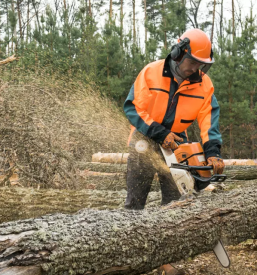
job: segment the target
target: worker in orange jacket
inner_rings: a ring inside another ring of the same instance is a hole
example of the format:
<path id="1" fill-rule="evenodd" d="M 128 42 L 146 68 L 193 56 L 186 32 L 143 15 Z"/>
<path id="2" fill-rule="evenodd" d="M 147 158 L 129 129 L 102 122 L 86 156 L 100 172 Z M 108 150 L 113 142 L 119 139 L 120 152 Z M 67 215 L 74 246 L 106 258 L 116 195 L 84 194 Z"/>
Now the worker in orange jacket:
<path id="1" fill-rule="evenodd" d="M 161 169 L 160 160 L 156 161 L 160 153 L 159 143 L 164 148 L 170 148 L 175 151 L 178 146 L 176 142 L 186 142 L 185 130 L 197 119 L 200 130 L 204 152 L 209 165 L 213 166 L 214 173 L 222 174 L 224 168 L 224 164 L 220 154 L 222 140 L 219 130 L 219 106 L 215 96 L 212 82 L 206 73 L 214 62 L 213 54 L 210 40 L 204 32 L 198 29 L 192 29 L 185 32 L 179 39 L 177 44 L 173 46 L 170 53 L 166 59 L 153 62 L 144 67 L 137 77 L 124 104 L 124 111 L 132 126 L 129 142 L 130 152 L 128 160 L 127 183 L 127 197 L 124 208 L 133 209 L 143 209 L 155 174 L 158 173 L 162 194 L 162 206 L 181 197 L 176 185 L 170 174 L 165 169 Z M 143 141 L 145 145 L 141 146 Z"/>

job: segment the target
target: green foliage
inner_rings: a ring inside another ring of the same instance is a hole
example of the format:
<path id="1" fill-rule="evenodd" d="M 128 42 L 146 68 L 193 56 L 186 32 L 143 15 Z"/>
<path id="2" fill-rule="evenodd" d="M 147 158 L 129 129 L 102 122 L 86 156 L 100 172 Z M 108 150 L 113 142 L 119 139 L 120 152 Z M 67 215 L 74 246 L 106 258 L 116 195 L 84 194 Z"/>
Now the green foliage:
<path id="1" fill-rule="evenodd" d="M 79 6 L 67 5 L 66 9 L 61 5 L 57 8 L 46 6 L 43 12 L 39 10 L 40 5 L 39 1 L 24 1 L 21 7 L 23 22 L 26 18 L 27 6 L 29 2 L 31 24 L 24 26 L 23 32 L 24 38 L 20 38 L 17 3 L 7 0 L 0 2 L 0 24 L 1 28 L 0 39 L 0 58 L 3 59 L 14 51 L 20 58 L 16 65 L 10 63 L 9 68 L 17 67 L 24 71 L 32 71 L 38 75 L 42 70 L 47 74 L 57 73 L 70 79 L 75 78 L 80 79 L 81 83 L 93 82 L 100 87 L 101 94 L 109 97 L 121 107 L 132 85 L 141 69 L 148 63 L 167 56 L 173 44 L 177 42 L 177 38 L 189 27 L 193 24 L 204 30 L 210 30 L 213 3 L 208 3 L 203 19 L 197 7 L 203 4 L 201 0 L 192 0 L 190 5 L 185 6 L 185 1 L 177 0 L 146 0 L 146 17 L 144 21 L 144 26 L 147 30 L 147 41 L 143 41 L 144 37 L 139 37 L 141 30 L 137 35 L 137 42 L 133 40 L 133 27 L 124 23 L 121 27 L 120 12 L 121 1 L 113 1 L 113 15 L 111 19 L 108 12 L 103 13 L 102 9 L 106 7 L 104 1 L 100 0 L 91 1 L 91 10 L 89 10 L 88 1 L 79 1 Z M 216 17 L 215 26 L 221 23 L 219 32 L 223 36 L 215 35 L 215 63 L 209 72 L 215 87 L 215 93 L 221 108 L 220 128 L 223 135 L 223 157 L 257 157 L 257 151 L 255 143 L 257 144 L 257 95 L 256 90 L 257 82 L 256 45 L 257 41 L 256 20 L 251 11 L 250 15 L 244 19 L 238 17 L 234 23 L 237 36 L 233 36 L 233 21 Z M 139 40 L 146 47 L 142 50 L 142 45 L 137 44 Z M 104 26 L 100 24 L 106 19 Z M 144 10 L 144 0 L 141 6 Z M 216 7 L 218 12 L 220 2 Z M 123 14 L 129 14 L 125 9 Z M 245 147 L 244 152 L 239 148 Z"/>

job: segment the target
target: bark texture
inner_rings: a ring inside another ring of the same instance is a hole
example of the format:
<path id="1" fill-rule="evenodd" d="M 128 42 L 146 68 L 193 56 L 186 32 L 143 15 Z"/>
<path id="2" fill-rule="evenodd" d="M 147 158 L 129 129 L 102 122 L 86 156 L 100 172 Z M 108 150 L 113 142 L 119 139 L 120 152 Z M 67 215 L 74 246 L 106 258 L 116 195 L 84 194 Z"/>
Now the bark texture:
<path id="1" fill-rule="evenodd" d="M 74 215 L 62 214 L 48 215 L 39 218 L 7 223 L 0 225 L 0 261 L 1 275 L 6 275 L 4 269 L 11 266 L 41 266 L 41 274 L 118 274 L 139 274 L 153 269 L 163 264 L 176 261 L 212 250 L 218 239 L 222 239 L 224 243 L 234 245 L 247 239 L 257 237 L 257 203 L 256 182 L 252 182 L 243 188 L 233 190 L 229 192 L 211 193 L 206 193 L 194 200 L 175 203 L 164 208 L 152 208 L 141 211 L 115 210 L 82 210 Z"/>

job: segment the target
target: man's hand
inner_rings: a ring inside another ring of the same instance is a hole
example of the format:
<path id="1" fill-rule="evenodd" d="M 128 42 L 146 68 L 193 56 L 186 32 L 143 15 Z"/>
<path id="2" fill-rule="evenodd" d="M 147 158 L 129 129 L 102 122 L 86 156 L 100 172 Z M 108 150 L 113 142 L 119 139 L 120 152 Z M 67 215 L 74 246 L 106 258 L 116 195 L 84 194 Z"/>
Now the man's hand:
<path id="1" fill-rule="evenodd" d="M 175 141 L 182 142 L 183 142 L 183 139 L 178 136 L 175 134 L 171 132 L 166 136 L 166 137 L 161 146 L 165 149 L 169 149 L 169 148 L 173 150 L 175 150 L 179 147 L 178 146 Z"/>
<path id="2" fill-rule="evenodd" d="M 213 174 L 222 174 L 222 173 L 224 169 L 225 165 L 223 161 L 223 159 L 216 157 L 210 157 L 207 159 L 208 165 L 209 166 L 213 166 Z"/>

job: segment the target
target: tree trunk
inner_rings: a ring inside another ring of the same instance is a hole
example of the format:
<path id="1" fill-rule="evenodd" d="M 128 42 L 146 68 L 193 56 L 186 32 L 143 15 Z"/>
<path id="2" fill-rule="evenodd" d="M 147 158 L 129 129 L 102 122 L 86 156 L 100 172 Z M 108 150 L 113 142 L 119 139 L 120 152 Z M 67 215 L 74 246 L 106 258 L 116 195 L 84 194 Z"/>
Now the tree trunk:
<path id="1" fill-rule="evenodd" d="M 212 22 L 211 37 L 211 43 L 213 43 L 214 30 L 215 22 L 215 14 L 216 4 L 216 0 L 214 0 L 213 5 L 213 18 Z"/>
<path id="2" fill-rule="evenodd" d="M 110 0 L 109 13 L 109 21 L 111 21 L 112 17 L 112 0 Z"/>
<path id="3" fill-rule="evenodd" d="M 27 19 L 26 34 L 26 42 L 28 45 L 29 30 L 29 25 L 30 27 L 29 21 L 30 17 L 29 19 L 30 14 L 29 16 L 30 12 L 30 5 L 29 7 L 30 3 L 30 0 L 28 0 L 27 3 Z"/>
<path id="4" fill-rule="evenodd" d="M 147 53 L 147 13 L 146 0 L 144 0 L 144 19 L 145 33 L 145 53 Z"/>
<path id="5" fill-rule="evenodd" d="M 91 18 L 92 18 L 92 13 L 91 0 L 89 0 L 88 9 L 88 13 Z"/>
<path id="6" fill-rule="evenodd" d="M 235 15 L 234 6 L 234 0 L 232 0 L 232 33 L 233 41 L 234 43 L 235 33 L 235 22 L 234 13 Z"/>
<path id="7" fill-rule="evenodd" d="M 212 250 L 220 238 L 224 243 L 234 245 L 248 239 L 257 237 L 257 192 L 256 194 L 257 182 L 244 188 L 217 194 L 209 194 L 195 199 L 172 204 L 162 208 L 151 208 L 147 210 L 139 211 L 117 210 L 113 211 L 105 210 L 101 211 L 89 209 L 83 210 L 73 215 L 61 214 L 49 215 L 33 219 L 7 223 L 0 225 L 0 275 L 11 275 L 18 274 L 19 266 L 25 265 L 29 268 L 35 268 L 34 274 L 88 274 L 118 274 L 138 274 L 150 271 L 163 264 L 191 257 Z M 11 273 L 14 268 L 16 273 Z"/>
<path id="8" fill-rule="evenodd" d="M 23 34 L 22 30 L 21 15 L 20 4 L 20 0 L 17 0 L 17 10 L 19 23 L 19 27 L 20 37 L 21 41 L 23 41 Z"/>
<path id="9" fill-rule="evenodd" d="M 230 140 L 230 158 L 233 159 L 235 158 L 234 150 L 234 146 L 233 125 L 232 121 L 233 119 L 233 114 L 232 109 L 233 99 L 232 92 L 231 83 L 229 83 L 229 114 L 230 122 L 229 126 Z"/>
<path id="10" fill-rule="evenodd" d="M 164 49 L 167 50 L 167 39 L 166 24 L 165 11 L 165 7 L 164 0 L 162 0 L 162 11 L 163 13 L 162 18 L 164 29 Z"/>
<path id="11" fill-rule="evenodd" d="M 41 28 L 39 20 L 39 16 L 38 9 L 37 9 L 35 0 L 32 0 L 32 3 L 36 16 L 38 27 L 39 32 L 41 33 Z M 41 1 L 37 4 L 40 5 Z"/>
<path id="12" fill-rule="evenodd" d="M 136 43 L 136 26 L 135 11 L 135 0 L 132 0 L 133 10 L 133 40 L 134 46 Z"/>

